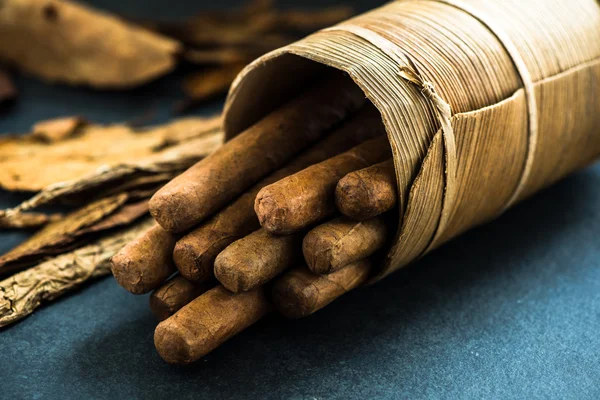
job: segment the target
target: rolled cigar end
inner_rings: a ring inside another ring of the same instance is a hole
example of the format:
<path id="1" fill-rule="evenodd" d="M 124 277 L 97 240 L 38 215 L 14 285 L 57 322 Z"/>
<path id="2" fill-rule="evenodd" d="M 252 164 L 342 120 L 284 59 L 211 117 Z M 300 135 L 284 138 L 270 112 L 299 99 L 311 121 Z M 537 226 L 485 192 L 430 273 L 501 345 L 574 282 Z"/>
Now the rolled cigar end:
<path id="1" fill-rule="evenodd" d="M 169 364 L 188 364 L 196 360 L 196 353 L 192 348 L 193 344 L 188 342 L 189 334 L 187 334 L 186 328 L 177 321 L 170 321 L 170 323 L 166 323 L 170 319 L 166 319 L 158 325 L 155 331 L 154 338 L 155 346 L 160 356 Z M 207 349 L 206 354 L 212 350 L 210 343 L 203 343 L 199 345 L 196 342 L 196 346 L 200 346 Z"/>
<path id="2" fill-rule="evenodd" d="M 337 184 L 335 195 L 336 204 L 341 213 L 351 218 L 358 220 L 364 220 L 369 219 L 392 209 L 397 203 L 397 187 L 393 161 L 389 160 L 364 169 L 352 172 L 343 177 Z"/>
<path id="3" fill-rule="evenodd" d="M 128 291 L 134 294 L 142 294 L 147 293 L 161 285 L 175 270 L 171 257 L 176 238 L 159 226 L 155 226 L 127 245 L 111 259 L 111 268 L 113 275 L 119 284 Z"/>
<path id="4" fill-rule="evenodd" d="M 248 292 L 237 294 L 232 294 L 221 286 L 217 286 L 197 298 L 181 309 L 175 314 L 158 325 L 155 331 L 154 340 L 157 351 L 164 360 L 172 364 L 187 364 L 199 359 L 232 337 L 257 321 L 271 309 L 262 288 Z"/>
<path id="5" fill-rule="evenodd" d="M 266 230 L 271 233 L 281 235 L 288 234 L 294 231 L 290 226 L 291 213 L 287 205 L 287 199 L 277 190 L 271 190 L 270 185 L 261 189 L 257 195 L 255 202 L 255 212 L 259 220 L 260 225 Z"/>
<path id="6" fill-rule="evenodd" d="M 368 257 L 384 246 L 388 237 L 388 228 L 381 216 L 365 221 L 357 221 L 344 217 L 339 217 L 313 228 L 304 238 L 302 247 L 304 258 L 310 270 L 317 274 L 329 274 L 339 270 L 351 263 Z"/>
<path id="7" fill-rule="evenodd" d="M 260 229 L 233 243 L 216 257 L 214 270 L 215 276 L 224 287 L 235 293 L 251 290 L 267 282 L 278 275 L 291 265 L 297 258 L 300 246 L 300 235 L 273 236 L 264 229 Z"/>
<path id="8" fill-rule="evenodd" d="M 241 260 L 236 260 L 226 256 L 220 258 L 220 254 L 215 261 L 214 273 L 217 280 L 227 289 L 235 293 L 244 292 L 255 286 L 254 283 L 255 279 L 252 275 L 252 267 L 248 265 Z"/>
<path id="9" fill-rule="evenodd" d="M 347 266 L 341 270 L 328 275 L 318 275 L 305 268 L 295 268 L 277 279 L 272 289 L 272 297 L 275 306 L 280 313 L 289 318 L 299 318 L 307 316 L 317 311 L 347 292 L 355 288 L 366 281 L 370 273 L 371 265 L 368 260 L 361 260 Z"/>
<path id="10" fill-rule="evenodd" d="M 179 274 L 165 283 L 154 291 L 149 298 L 150 308 L 154 315 L 161 321 L 169 317 L 191 301 L 205 292 L 211 289 L 215 285 L 214 281 L 205 282 L 200 284 L 193 284 Z"/>
<path id="11" fill-rule="evenodd" d="M 181 232 L 192 227 L 198 220 L 197 210 L 189 205 L 195 204 L 194 189 L 190 184 L 179 183 L 178 180 L 181 176 L 174 179 L 153 195 L 149 202 L 149 207 L 150 213 L 161 227 L 165 230 L 171 232 Z"/>
<path id="12" fill-rule="evenodd" d="M 193 282 L 202 282 L 210 279 L 213 274 L 213 265 L 214 257 L 199 250 L 195 243 L 193 243 L 185 237 L 177 242 L 173 251 L 173 260 L 177 268 L 183 277 Z"/>

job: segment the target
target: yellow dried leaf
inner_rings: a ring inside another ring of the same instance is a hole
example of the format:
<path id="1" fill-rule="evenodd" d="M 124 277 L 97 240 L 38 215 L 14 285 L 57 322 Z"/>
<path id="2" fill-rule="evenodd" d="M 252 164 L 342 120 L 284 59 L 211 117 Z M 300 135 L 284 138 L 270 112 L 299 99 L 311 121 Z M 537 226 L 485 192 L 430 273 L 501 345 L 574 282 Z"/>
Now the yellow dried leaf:
<path id="1" fill-rule="evenodd" d="M 56 81 L 79 85 L 80 84 L 101 88 L 116 88 L 136 86 L 160 76 L 173 69 L 180 46 L 178 42 L 155 33 L 127 23 L 115 17 L 72 2 L 60 0 L 3 0 L 0 15 L 0 58 L 12 63 L 30 73 L 50 81 Z"/>
<path id="2" fill-rule="evenodd" d="M 135 165 L 143 160 L 160 160 L 162 155 L 172 147 L 187 140 L 218 131 L 221 121 L 218 117 L 209 119 L 195 118 L 183 119 L 161 126 L 148 129 L 135 130 L 125 125 L 90 125 L 79 128 L 78 135 L 51 143 L 41 142 L 32 135 L 0 139 L 0 187 L 8 190 L 37 191 L 55 183 L 77 179 L 93 173 L 102 167 L 108 169 L 119 164 Z M 198 148 L 197 152 L 206 156 L 206 149 Z"/>
<path id="3" fill-rule="evenodd" d="M 44 302 L 48 302 L 68 292 L 76 289 L 87 281 L 110 274 L 110 258 L 129 242 L 153 225 L 153 220 L 149 217 L 132 226 L 73 251 L 42 262 L 34 267 L 14 275 L 0 282 L 0 328 L 20 320 L 30 314 Z"/>
<path id="4" fill-rule="evenodd" d="M 54 142 L 62 140 L 72 135 L 81 127 L 87 123 L 83 118 L 74 116 L 76 117 L 66 117 L 49 120 L 41 121 L 34 125 L 32 131 L 32 136 L 47 142 Z"/>
<path id="5" fill-rule="evenodd" d="M 38 213 L 34 212 L 30 213 L 18 213 L 7 216 L 2 212 L 0 212 L 0 229 L 34 229 L 42 226 L 50 222 L 57 221 L 63 216 L 59 214 L 53 214 L 49 215 L 42 213 Z"/>
<path id="6" fill-rule="evenodd" d="M 99 200 L 69 214 L 57 221 L 49 224 L 30 238 L 4 255 L 0 259 L 0 275 L 16 271 L 31 263 L 45 255 L 58 253 L 69 246 L 81 235 L 80 231 L 93 225 L 114 212 L 124 204 L 127 199 L 126 193 Z"/>

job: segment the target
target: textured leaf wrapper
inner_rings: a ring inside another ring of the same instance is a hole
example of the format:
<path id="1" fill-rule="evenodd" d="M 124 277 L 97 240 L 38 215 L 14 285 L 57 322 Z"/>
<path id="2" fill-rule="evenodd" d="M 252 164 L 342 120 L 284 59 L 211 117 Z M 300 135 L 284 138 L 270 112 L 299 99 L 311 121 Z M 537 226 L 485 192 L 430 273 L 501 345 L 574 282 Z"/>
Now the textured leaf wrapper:
<path id="1" fill-rule="evenodd" d="M 595 0 L 572 2 L 553 0 L 486 2 L 471 0 L 410 0 L 393 2 L 265 55 L 247 66 L 236 79 L 229 93 L 225 111 L 225 131 L 227 139 L 233 137 L 271 111 L 309 82 L 314 81 L 330 66 L 349 74 L 381 114 L 392 149 L 399 194 L 399 211 L 398 231 L 384 263 L 372 278 L 379 279 L 413 261 L 464 231 L 495 218 L 511 206 L 596 159 L 600 153 L 600 40 L 600 4 Z"/>

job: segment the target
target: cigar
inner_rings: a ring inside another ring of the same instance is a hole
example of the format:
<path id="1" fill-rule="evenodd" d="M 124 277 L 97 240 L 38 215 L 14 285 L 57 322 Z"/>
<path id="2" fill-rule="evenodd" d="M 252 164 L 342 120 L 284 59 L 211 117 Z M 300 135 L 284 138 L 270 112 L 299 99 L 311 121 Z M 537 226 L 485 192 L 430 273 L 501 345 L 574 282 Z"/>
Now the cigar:
<path id="1" fill-rule="evenodd" d="M 252 291 L 234 294 L 219 285 L 200 296 L 182 308 L 172 316 L 163 321 L 157 326 L 154 336 L 155 346 L 160 356 L 167 362 L 173 364 L 187 364 L 199 359 L 232 337 L 257 321 L 271 310 L 263 289 L 259 288 Z"/>
<path id="2" fill-rule="evenodd" d="M 280 167 L 292 156 L 317 140 L 330 129 L 356 111 L 366 102 L 364 94 L 347 76 L 337 75 L 332 78 L 320 82 L 320 84 L 273 112 L 171 181 L 155 194 L 150 201 L 150 213 L 165 230 L 179 232 L 189 229 L 220 209 L 264 176 Z"/>
<path id="3" fill-rule="evenodd" d="M 263 187 L 310 166 L 343 152 L 364 141 L 384 134 L 385 130 L 380 115 L 373 105 L 368 104 L 343 124 L 319 142 L 299 155 L 283 168 L 277 171 L 261 181 L 228 206 L 214 215 L 194 230 L 180 239 L 176 244 L 173 254 L 173 258 L 177 268 L 184 277 L 191 281 L 202 281 L 212 277 L 214 262 L 217 255 L 233 242 L 260 228 L 259 222 L 254 210 L 254 202 L 257 194 Z"/>
<path id="4" fill-rule="evenodd" d="M 214 271 L 215 276 L 224 287 L 233 292 L 238 292 L 251 290 L 267 282 L 281 273 L 300 258 L 302 235 L 273 236 L 264 229 L 260 229 L 233 243 L 216 257 Z"/>
<path id="5" fill-rule="evenodd" d="M 344 177 L 338 182 L 335 193 L 335 199 L 337 207 L 341 213 L 353 219 L 362 221 L 372 218 L 394 208 L 397 202 L 397 184 L 393 161 L 394 160 L 390 159 L 383 162 L 357 171 L 351 172 Z"/>
<path id="6" fill-rule="evenodd" d="M 274 305 L 279 312 L 288 318 L 299 318 L 307 316 L 317 311 L 347 292 L 364 283 L 368 278 L 371 267 L 369 260 L 361 260 L 351 264 L 340 270 L 328 275 L 316 275 L 305 267 L 301 267 L 293 269 L 276 279 L 272 289 L 272 298 Z"/>
<path id="7" fill-rule="evenodd" d="M 177 237 L 156 225 L 155 225 L 139 237 L 128 244 L 111 259 L 112 273 L 119 284 L 128 291 L 134 294 L 145 294 L 158 287 L 171 275 L 176 271 L 172 258 L 172 253 Z"/>
<path id="8" fill-rule="evenodd" d="M 391 151 L 386 136 L 380 136 L 363 143 L 346 152 L 305 169 L 297 173 L 282 179 L 261 189 L 255 200 L 255 211 L 262 227 L 274 234 L 287 234 L 298 231 L 319 221 L 335 212 L 335 189 L 339 180 L 348 173 L 377 163 L 390 157 Z"/>
<path id="9" fill-rule="evenodd" d="M 389 236 L 388 228 L 382 216 L 363 221 L 356 221 L 346 217 L 339 217 L 316 227 L 309 232 L 304 238 L 302 247 L 304 258 L 310 270 L 317 274 L 330 274 L 341 269 L 349 264 L 370 256 L 385 245 Z"/>
<path id="10" fill-rule="evenodd" d="M 150 308 L 154 315 L 161 321 L 166 319 L 172 315 L 184 306 L 205 292 L 213 288 L 216 284 L 213 280 L 196 284 L 190 282 L 180 275 L 177 275 L 166 282 L 152 293 L 149 298 Z"/>

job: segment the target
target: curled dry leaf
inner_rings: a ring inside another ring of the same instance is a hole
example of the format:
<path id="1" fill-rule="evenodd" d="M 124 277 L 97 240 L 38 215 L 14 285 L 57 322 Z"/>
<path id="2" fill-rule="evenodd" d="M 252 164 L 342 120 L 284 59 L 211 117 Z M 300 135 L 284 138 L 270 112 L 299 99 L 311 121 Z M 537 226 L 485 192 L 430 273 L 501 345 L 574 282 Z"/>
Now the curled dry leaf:
<path id="1" fill-rule="evenodd" d="M 127 194 L 121 194 L 94 202 L 67 215 L 63 218 L 47 225 L 33 236 L 7 253 L 0 257 L 0 275 L 11 273 L 30 265 L 44 256 L 58 253 L 70 248 L 81 235 L 91 226 L 100 221 L 120 208 L 127 200 Z"/>
<path id="2" fill-rule="evenodd" d="M 184 83 L 184 91 L 187 97 L 179 106 L 179 111 L 183 111 L 191 105 L 210 99 L 227 91 L 231 83 L 243 68 L 245 64 L 230 64 L 199 72 L 192 75 L 188 76 Z"/>
<path id="3" fill-rule="evenodd" d="M 78 129 L 87 123 L 85 119 L 76 116 L 74 117 L 67 117 L 37 122 L 33 127 L 32 132 L 32 136 L 46 142 L 57 142 L 63 140 L 77 132 Z"/>
<path id="4" fill-rule="evenodd" d="M 72 2 L 59 0 L 3 0 L 0 12 L 0 58 L 46 80 L 63 82 L 77 85 L 82 84 L 100 88 L 118 88 L 135 86 L 163 75 L 174 68 L 180 48 L 179 42 L 125 22 L 115 17 Z"/>
<path id="5" fill-rule="evenodd" d="M 7 216 L 4 212 L 0 212 L 0 229 L 36 229 L 50 222 L 58 221 L 63 216 L 60 214 L 47 214 L 34 212 L 26 213 L 18 213 Z"/>
<path id="6" fill-rule="evenodd" d="M 160 162 L 163 158 L 168 158 L 171 149 L 194 139 L 216 136 L 221 137 L 220 131 L 221 117 L 204 119 L 200 118 L 183 119 L 161 126 L 144 129 L 134 129 L 125 125 L 88 125 L 80 127 L 77 135 L 63 137 L 50 143 L 39 140 L 36 135 L 0 138 L 0 161 L 2 165 L 0 172 L 0 187 L 8 190 L 37 191 L 59 182 L 77 180 L 97 172 L 99 168 L 109 171 L 119 165 L 136 166 Z M 196 149 L 196 160 L 216 148 L 213 143 L 207 147 Z"/>
<path id="7" fill-rule="evenodd" d="M 110 258 L 128 243 L 152 226 L 154 221 L 150 218 L 146 218 L 142 221 L 109 236 L 95 241 L 81 248 L 42 262 L 34 267 L 14 275 L 0 282 L 0 327 L 4 327 L 25 317 L 31 313 L 44 302 L 49 302 L 70 291 L 75 290 L 85 283 L 95 278 L 110 274 Z"/>
<path id="8" fill-rule="evenodd" d="M 285 11 L 275 9 L 273 1 L 253 1 L 241 9 L 225 12 L 204 12 L 190 18 L 182 23 L 155 23 L 149 25 L 154 29 L 165 34 L 176 38 L 189 45 L 205 48 L 226 47 L 250 47 L 255 46 L 279 47 L 316 30 L 327 27 L 348 18 L 355 13 L 351 7 L 334 7 L 317 9 L 308 11 L 300 10 Z"/>

